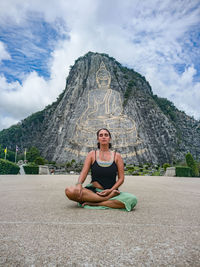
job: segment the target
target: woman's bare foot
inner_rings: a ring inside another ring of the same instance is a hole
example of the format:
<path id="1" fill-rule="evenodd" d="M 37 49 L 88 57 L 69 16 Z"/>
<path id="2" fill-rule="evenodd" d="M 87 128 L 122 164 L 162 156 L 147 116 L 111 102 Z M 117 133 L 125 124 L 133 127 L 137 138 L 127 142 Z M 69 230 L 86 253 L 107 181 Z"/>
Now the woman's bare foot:
<path id="1" fill-rule="evenodd" d="M 93 206 L 98 206 L 98 202 L 85 202 L 80 205 L 83 207 L 86 205 Z"/>
<path id="2" fill-rule="evenodd" d="M 93 206 L 97 206 L 101 205 L 101 202 L 85 202 L 80 205 L 83 207 L 86 205 Z M 113 190 L 106 198 L 105 196 L 106 200 L 107 200 L 111 198 L 120 194 L 121 193 L 117 190 Z"/>

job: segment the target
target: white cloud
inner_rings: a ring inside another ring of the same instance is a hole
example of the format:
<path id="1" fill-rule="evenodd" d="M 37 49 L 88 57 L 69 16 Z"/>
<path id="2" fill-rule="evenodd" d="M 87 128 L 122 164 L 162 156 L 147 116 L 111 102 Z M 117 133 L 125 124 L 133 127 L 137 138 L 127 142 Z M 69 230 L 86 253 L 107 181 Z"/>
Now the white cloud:
<path id="1" fill-rule="evenodd" d="M 151 69 L 147 70 L 147 74 L 146 76 L 150 83 L 154 89 L 154 93 L 166 98 L 173 102 L 178 109 L 185 111 L 188 115 L 193 116 L 198 119 L 200 119 L 200 109 L 199 105 L 200 101 L 200 82 L 194 82 L 194 75 L 196 74 L 196 70 L 193 66 L 187 67 L 182 74 L 178 74 L 173 67 L 168 66 L 164 69 Z"/>
<path id="2" fill-rule="evenodd" d="M 0 23 L 4 24 L 9 19 L 10 23 L 17 25 L 25 23 L 30 12 L 38 12 L 44 19 L 69 37 L 68 39 L 58 41 L 49 61 L 50 79 L 46 80 L 34 72 L 23 78 L 22 85 L 15 83 L 9 83 L 1 76 L 1 83 L 0 102 L 3 116 L 5 120 L 5 112 L 10 119 L 15 118 L 21 119 L 51 103 L 65 87 L 65 80 L 68 73 L 69 66 L 73 64 L 75 59 L 89 51 L 108 53 L 122 63 L 132 67 L 146 77 L 152 86 L 153 92 L 174 102 L 177 107 L 198 118 L 200 113 L 199 100 L 199 83 L 193 79 L 197 71 L 193 63 L 194 53 L 184 47 L 186 43 L 190 48 L 192 44 L 188 37 L 191 27 L 200 23 L 198 1 L 175 1 L 169 0 L 163 1 L 159 0 L 139 1 L 89 0 L 60 1 L 56 0 L 45 1 L 33 0 L 26 1 L 22 0 L 9 0 L 0 2 Z M 177 62 L 186 66 L 184 73 L 178 73 L 174 66 Z M 63 21 L 63 25 L 57 23 L 58 18 Z M 0 128 L 6 125 L 4 119 L 4 123 L 0 124 Z M 6 126 L 10 125 L 10 120 Z"/>
<path id="3" fill-rule="evenodd" d="M 7 51 L 4 43 L 0 41 L 0 64 L 2 60 L 10 60 L 11 58 L 8 52 Z"/>
<path id="4" fill-rule="evenodd" d="M 5 78 L 6 77 L 1 76 L 0 79 L 0 123 L 2 122 L 3 126 L 7 126 L 6 125 L 5 117 L 9 125 L 12 121 L 20 120 L 29 115 L 35 112 L 40 110 L 50 103 L 55 100 L 58 95 L 58 89 L 54 90 L 55 81 L 51 80 L 47 81 L 43 78 L 38 76 L 37 72 L 33 72 L 23 79 L 23 83 L 21 86 L 18 82 L 8 83 Z"/>
<path id="5" fill-rule="evenodd" d="M 5 129 L 9 126 L 7 125 L 14 125 L 18 123 L 19 122 L 19 118 L 15 119 L 14 117 L 4 116 L 0 116 L 0 124 L 2 128 L 0 129 Z"/>

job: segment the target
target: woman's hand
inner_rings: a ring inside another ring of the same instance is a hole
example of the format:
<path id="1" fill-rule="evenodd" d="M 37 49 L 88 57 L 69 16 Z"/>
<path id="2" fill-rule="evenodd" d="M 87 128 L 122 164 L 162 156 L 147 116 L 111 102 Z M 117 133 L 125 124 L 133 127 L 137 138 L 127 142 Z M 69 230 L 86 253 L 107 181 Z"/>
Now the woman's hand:
<path id="1" fill-rule="evenodd" d="M 112 189 L 106 189 L 100 192 L 97 192 L 97 194 L 101 196 L 105 196 L 109 195 L 112 191 Z"/>

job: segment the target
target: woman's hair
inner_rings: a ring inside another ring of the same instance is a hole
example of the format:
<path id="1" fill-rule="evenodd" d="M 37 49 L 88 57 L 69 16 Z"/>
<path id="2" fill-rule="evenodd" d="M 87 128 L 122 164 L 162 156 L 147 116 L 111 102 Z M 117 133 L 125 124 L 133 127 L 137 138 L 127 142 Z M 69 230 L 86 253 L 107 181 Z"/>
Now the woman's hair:
<path id="1" fill-rule="evenodd" d="M 98 130 L 97 133 L 97 139 L 99 135 L 99 133 L 102 129 L 103 130 L 107 131 L 109 135 L 110 139 L 111 137 L 112 139 L 111 134 L 109 130 L 105 128 L 102 128 Z M 100 144 L 98 141 L 97 146 L 99 150 L 100 148 Z M 113 147 L 112 146 L 110 142 L 109 144 L 109 148 Z"/>

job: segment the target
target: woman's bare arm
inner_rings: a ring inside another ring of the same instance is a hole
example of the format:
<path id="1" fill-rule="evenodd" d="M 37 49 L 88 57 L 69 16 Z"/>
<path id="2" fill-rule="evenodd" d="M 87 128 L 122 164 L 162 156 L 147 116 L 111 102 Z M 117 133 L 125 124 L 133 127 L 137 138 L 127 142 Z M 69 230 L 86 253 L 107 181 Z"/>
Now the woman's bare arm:
<path id="1" fill-rule="evenodd" d="M 81 200 L 82 196 L 82 189 L 83 189 L 82 185 L 84 182 L 86 178 L 90 168 L 93 158 L 94 151 L 90 151 L 92 152 L 89 152 L 85 160 L 84 165 L 81 172 L 77 182 L 76 185 L 77 194 L 79 195 L 79 199 Z"/>
<path id="2" fill-rule="evenodd" d="M 117 159 L 115 160 L 118 170 L 118 179 L 111 189 L 112 190 L 118 189 L 118 187 L 122 185 L 124 181 L 124 163 L 122 158 L 120 154 L 118 153 L 117 152 L 115 158 Z"/>
<path id="3" fill-rule="evenodd" d="M 80 174 L 77 184 L 83 184 L 87 176 L 90 169 L 90 167 L 92 163 L 94 151 L 90 151 L 87 156 L 85 160 L 84 165 Z"/>

